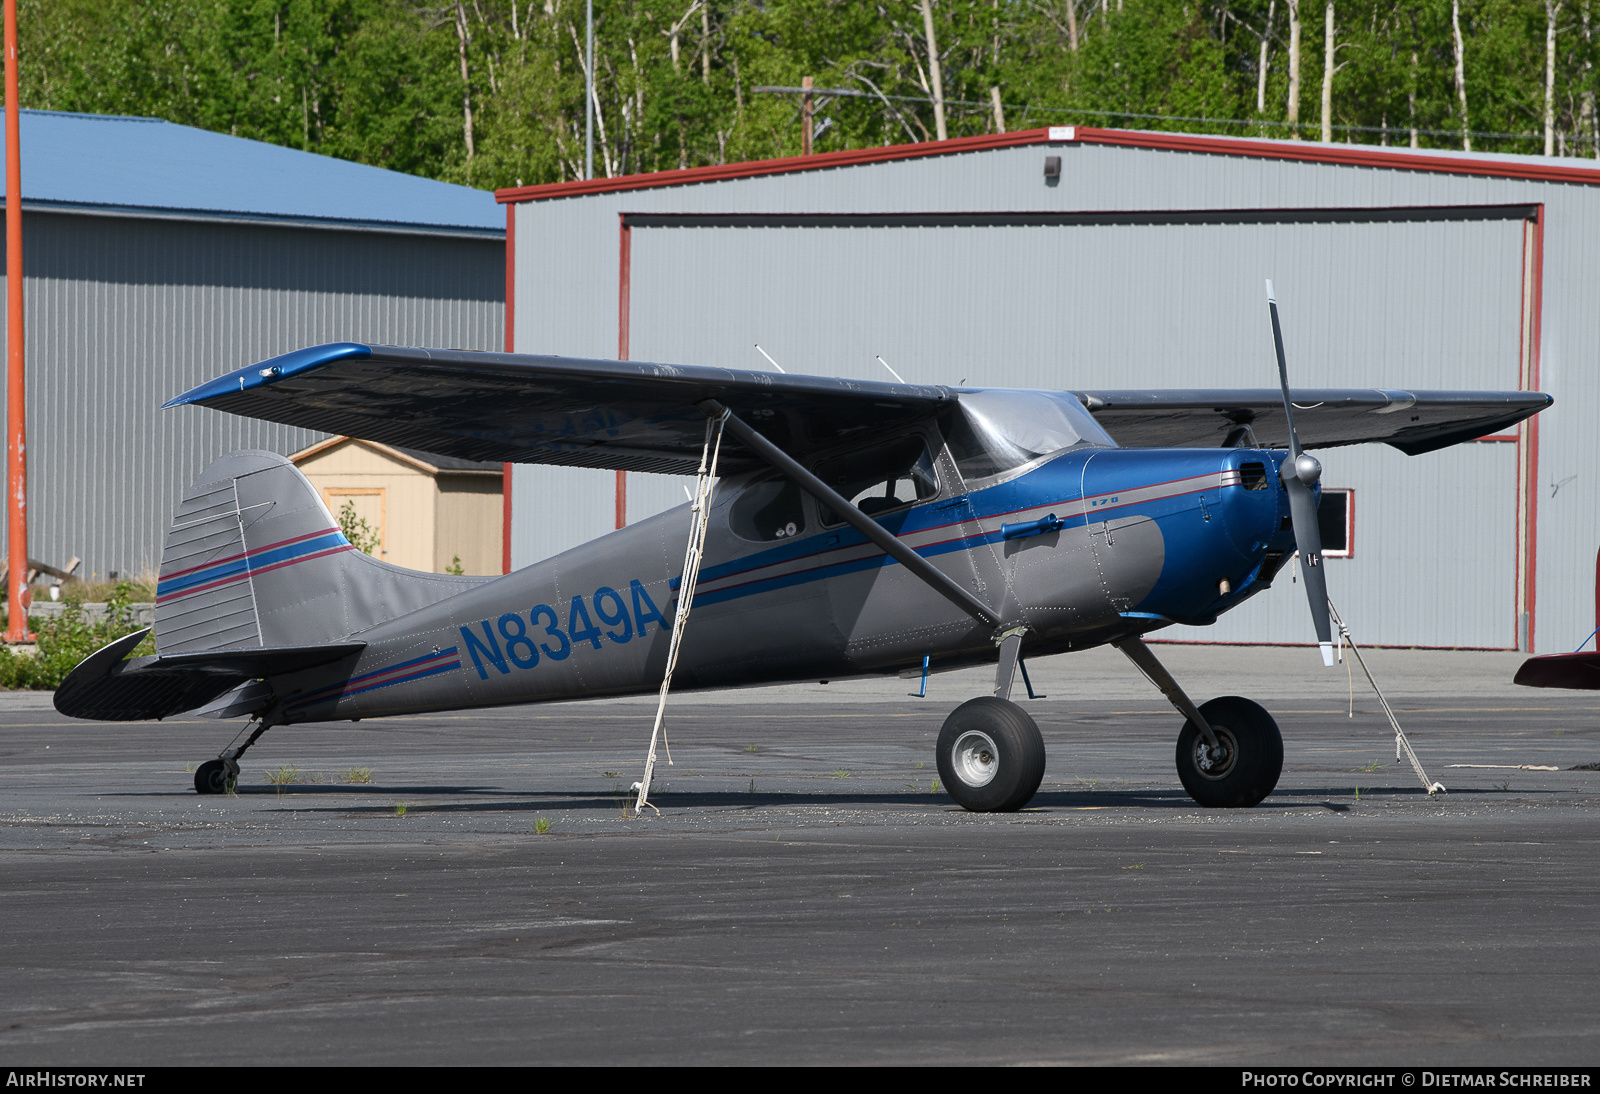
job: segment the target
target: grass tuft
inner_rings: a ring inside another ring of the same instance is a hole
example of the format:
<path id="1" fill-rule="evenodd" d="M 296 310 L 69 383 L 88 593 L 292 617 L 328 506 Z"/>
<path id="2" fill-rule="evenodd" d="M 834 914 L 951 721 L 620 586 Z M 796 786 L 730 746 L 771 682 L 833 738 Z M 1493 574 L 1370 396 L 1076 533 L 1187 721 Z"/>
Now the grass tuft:
<path id="1" fill-rule="evenodd" d="M 549 832 L 551 827 L 551 823 L 548 818 L 540 816 L 536 818 L 534 825 L 534 831 L 538 834 L 545 834 Z"/>
<path id="2" fill-rule="evenodd" d="M 306 781 L 295 766 L 283 766 L 279 768 L 265 773 L 266 780 L 276 787 L 278 794 L 282 794 L 285 786 Z"/>

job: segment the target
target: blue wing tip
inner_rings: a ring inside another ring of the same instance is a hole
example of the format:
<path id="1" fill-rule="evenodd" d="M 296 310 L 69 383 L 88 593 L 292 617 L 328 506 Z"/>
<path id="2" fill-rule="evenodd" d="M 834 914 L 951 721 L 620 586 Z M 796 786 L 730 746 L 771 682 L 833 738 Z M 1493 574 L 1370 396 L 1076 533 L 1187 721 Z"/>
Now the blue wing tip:
<path id="1" fill-rule="evenodd" d="M 341 360 L 367 358 L 373 353 L 370 346 L 352 342 L 337 342 L 294 351 L 234 371 L 201 384 L 169 400 L 161 406 L 163 410 L 183 405 L 203 403 L 218 396 L 246 391 L 266 386 L 284 378 L 301 374 Z"/>

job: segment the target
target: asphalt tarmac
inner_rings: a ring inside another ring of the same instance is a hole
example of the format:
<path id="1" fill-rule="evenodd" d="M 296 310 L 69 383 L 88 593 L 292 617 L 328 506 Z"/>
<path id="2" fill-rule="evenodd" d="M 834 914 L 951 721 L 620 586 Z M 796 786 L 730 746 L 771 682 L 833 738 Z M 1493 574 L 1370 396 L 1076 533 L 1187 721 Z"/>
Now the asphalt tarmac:
<path id="1" fill-rule="evenodd" d="M 1600 769 L 1600 694 L 1512 688 L 1516 655 L 1377 651 L 1371 657 L 1428 772 L 1449 791 L 1430 799 L 1405 763 L 1370 691 L 1357 688 L 1351 719 L 1345 670 L 1323 670 L 1307 649 L 1158 648 L 1193 695 L 1249 694 L 1275 712 L 1287 741 L 1280 788 L 1255 810 L 1201 810 L 1181 791 L 1172 767 L 1179 717 L 1113 653 L 1096 651 L 1031 665 L 1050 762 L 1039 796 L 1017 815 L 968 815 L 934 787 L 933 742 L 945 714 L 988 683 L 982 671 L 933 678 L 926 700 L 906 697 L 914 681 L 843 682 L 677 698 L 669 720 L 675 764 L 658 770 L 659 816 L 628 816 L 626 787 L 639 776 L 653 708 L 644 701 L 614 701 L 273 729 L 248 755 L 236 797 L 198 797 L 188 771 L 226 745 L 238 723 L 88 724 L 59 717 L 42 694 L 0 695 L 0 1062 L 12 1065 L 889 1063 L 894 1064 L 1594 1064 L 1600 1060 Z"/>

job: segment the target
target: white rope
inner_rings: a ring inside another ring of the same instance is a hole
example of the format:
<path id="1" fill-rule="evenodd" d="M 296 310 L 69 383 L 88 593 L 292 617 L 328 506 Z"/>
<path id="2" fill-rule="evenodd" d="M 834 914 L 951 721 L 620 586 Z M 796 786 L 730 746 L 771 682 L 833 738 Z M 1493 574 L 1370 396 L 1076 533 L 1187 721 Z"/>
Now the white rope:
<path id="1" fill-rule="evenodd" d="M 705 437 L 694 496 L 691 505 L 691 524 L 663 679 L 643 776 L 633 787 L 637 792 L 634 814 L 641 814 L 645 806 L 661 811 L 647 800 L 655 765 L 658 738 L 664 741 L 663 720 L 672 678 L 696 587 L 709 520 L 711 493 L 716 474 L 724 423 L 729 412 L 725 411 L 722 415 L 707 420 Z M 668 763 L 672 763 L 668 745 Z"/>
<path id="2" fill-rule="evenodd" d="M 1428 795 L 1447 792 L 1442 783 L 1430 780 L 1410 744 L 1393 711 L 1369 670 L 1347 627 L 1329 598 L 1328 604 L 1333 620 L 1340 632 L 1343 641 L 1347 643 L 1373 689 L 1396 735 L 1397 762 L 1404 756 L 1409 762 Z"/>

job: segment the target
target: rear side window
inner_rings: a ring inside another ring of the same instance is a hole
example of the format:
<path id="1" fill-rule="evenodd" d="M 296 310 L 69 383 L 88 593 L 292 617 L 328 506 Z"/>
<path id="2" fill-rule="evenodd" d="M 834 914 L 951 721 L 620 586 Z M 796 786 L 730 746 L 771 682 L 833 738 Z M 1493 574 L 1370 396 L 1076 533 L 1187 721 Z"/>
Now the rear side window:
<path id="1" fill-rule="evenodd" d="M 732 505 L 729 515 L 730 529 L 742 539 L 756 541 L 782 540 L 799 535 L 804 529 L 804 517 L 800 487 L 786 479 L 772 479 L 747 485 Z"/>
<path id="2" fill-rule="evenodd" d="M 820 462 L 812 470 L 826 483 L 872 518 L 938 495 L 938 480 L 927 445 L 920 436 L 911 436 Z M 839 524 L 842 518 L 824 508 L 821 517 L 824 524 Z"/>

